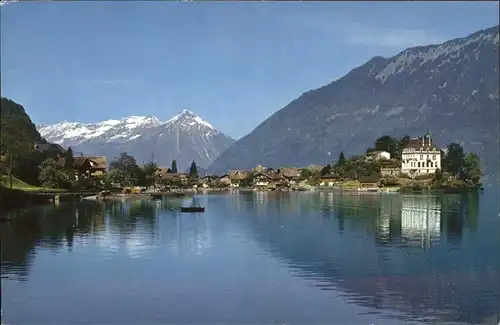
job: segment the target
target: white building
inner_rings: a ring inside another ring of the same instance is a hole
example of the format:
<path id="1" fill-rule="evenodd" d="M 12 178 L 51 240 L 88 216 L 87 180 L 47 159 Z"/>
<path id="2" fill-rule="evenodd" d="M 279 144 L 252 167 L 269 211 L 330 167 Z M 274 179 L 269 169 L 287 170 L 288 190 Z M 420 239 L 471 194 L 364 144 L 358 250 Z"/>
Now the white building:
<path id="1" fill-rule="evenodd" d="M 383 151 L 373 151 L 366 154 L 366 158 L 369 160 L 378 160 L 385 159 L 389 160 L 391 157 L 389 152 Z"/>
<path id="2" fill-rule="evenodd" d="M 402 174 L 413 176 L 429 174 L 434 174 L 437 169 L 441 169 L 441 153 L 439 149 L 432 144 L 432 138 L 427 134 L 423 137 L 415 138 L 410 140 L 408 145 L 402 150 L 402 166 L 401 170 Z"/>

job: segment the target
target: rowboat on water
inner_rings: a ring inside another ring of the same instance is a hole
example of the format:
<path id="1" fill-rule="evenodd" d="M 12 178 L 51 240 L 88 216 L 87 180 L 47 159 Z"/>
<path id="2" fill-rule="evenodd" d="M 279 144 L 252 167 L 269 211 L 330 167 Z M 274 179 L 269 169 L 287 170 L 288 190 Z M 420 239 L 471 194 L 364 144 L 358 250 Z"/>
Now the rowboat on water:
<path id="1" fill-rule="evenodd" d="M 200 206 L 199 202 L 197 201 L 195 197 L 193 197 L 192 206 L 184 207 L 180 207 L 180 212 L 204 212 L 205 210 L 205 208 Z"/>

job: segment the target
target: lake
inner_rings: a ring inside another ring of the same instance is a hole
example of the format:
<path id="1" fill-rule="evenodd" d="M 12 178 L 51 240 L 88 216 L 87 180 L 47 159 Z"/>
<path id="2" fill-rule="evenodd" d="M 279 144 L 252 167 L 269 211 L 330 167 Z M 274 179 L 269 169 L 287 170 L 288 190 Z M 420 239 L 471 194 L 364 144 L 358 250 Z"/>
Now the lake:
<path id="1" fill-rule="evenodd" d="M 13 212 L 15 220 L 2 224 L 1 237 L 1 295 L 3 322 L 7 324 L 220 324 L 380 324 L 469 323 L 496 324 L 500 316 L 500 223 L 498 191 L 488 189 L 482 194 L 431 196 L 418 195 L 342 193 L 338 192 L 288 193 L 257 192 L 199 196 L 200 203 L 207 208 L 205 213 L 182 214 L 172 209 L 180 204 L 179 200 L 119 202 L 85 202 L 56 206 L 47 206 Z"/>

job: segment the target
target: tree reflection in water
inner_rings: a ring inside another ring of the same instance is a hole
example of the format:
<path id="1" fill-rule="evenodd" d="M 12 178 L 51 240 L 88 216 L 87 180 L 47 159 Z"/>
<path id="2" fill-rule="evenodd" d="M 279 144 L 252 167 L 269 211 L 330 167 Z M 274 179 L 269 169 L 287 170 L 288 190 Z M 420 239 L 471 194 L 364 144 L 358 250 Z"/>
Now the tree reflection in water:
<path id="1" fill-rule="evenodd" d="M 479 217 L 479 194 L 432 196 L 384 195 L 331 192 L 321 192 L 316 194 L 302 195 L 293 193 L 278 197 L 273 194 L 259 194 L 258 204 L 261 211 L 267 211 L 265 215 L 250 206 L 238 220 L 248 225 L 263 248 L 285 261 L 300 277 L 316 279 L 321 276 L 321 289 L 336 288 L 344 291 L 348 299 L 362 305 L 383 309 L 391 309 L 406 313 L 405 320 L 420 319 L 428 315 L 447 321 L 478 322 L 500 311 L 500 261 L 491 250 L 482 250 L 488 240 L 489 247 L 500 247 L 499 231 L 488 227 L 480 228 Z"/>

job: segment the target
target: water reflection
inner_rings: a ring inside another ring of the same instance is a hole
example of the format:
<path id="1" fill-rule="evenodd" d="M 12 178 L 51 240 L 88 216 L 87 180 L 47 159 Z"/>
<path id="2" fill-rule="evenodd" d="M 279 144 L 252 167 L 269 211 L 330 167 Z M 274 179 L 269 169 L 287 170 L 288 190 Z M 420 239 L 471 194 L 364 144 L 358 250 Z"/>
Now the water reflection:
<path id="1" fill-rule="evenodd" d="M 286 300 L 275 292 L 304 281 L 311 291 L 296 288 L 296 296 L 322 304 L 312 314 L 318 323 L 333 317 L 328 306 L 333 306 L 332 297 L 341 294 L 353 305 L 367 307 L 384 315 L 391 311 L 405 321 L 437 318 L 448 321 L 480 322 L 500 311 L 500 222 L 494 194 L 489 197 L 450 195 L 443 196 L 369 195 L 332 192 L 298 193 L 249 192 L 232 195 L 201 196 L 200 203 L 208 208 L 205 214 L 181 214 L 172 210 L 181 204 L 180 200 L 110 202 L 84 202 L 80 204 L 43 207 L 21 212 L 9 223 L 2 225 L 1 234 L 2 253 L 1 258 L 2 276 L 10 286 L 10 294 L 20 291 L 18 300 L 9 300 L 9 310 L 21 321 L 26 308 L 39 307 L 38 316 L 56 320 L 51 303 L 72 299 L 72 304 L 91 309 L 100 317 L 133 311 L 151 324 L 151 315 L 157 315 L 162 303 L 173 307 L 162 315 L 163 324 L 173 320 L 180 323 L 188 315 L 195 315 L 201 324 L 209 314 L 216 320 L 226 314 L 234 324 L 243 322 L 236 310 L 241 310 L 247 323 L 269 322 L 269 318 L 253 318 L 254 315 L 272 315 L 278 310 L 288 315 L 300 307 L 296 300 Z M 71 277 L 67 269 L 76 274 L 75 282 L 59 283 L 61 276 Z M 67 314 L 88 317 L 88 323 L 96 323 L 96 319 L 74 310 Z M 281 287 L 271 287 L 285 277 Z M 263 298 L 264 284 L 271 286 Z M 53 288 L 54 293 L 42 293 L 46 288 Z M 110 323 L 124 318 L 108 318 Z M 197 308 L 184 307 L 197 302 Z M 18 280 L 25 281 L 22 286 L 16 286 Z M 181 305 L 179 298 L 189 302 Z"/>
<path id="2" fill-rule="evenodd" d="M 496 227 L 483 227 L 479 235 L 479 195 L 414 196 L 402 195 L 369 195 L 328 192 L 321 192 L 316 195 L 285 194 L 281 199 L 268 194 L 259 196 L 259 210 L 276 209 L 276 202 L 280 203 L 280 209 L 288 212 L 285 219 L 278 213 L 267 213 L 266 218 L 253 218 L 251 209 L 239 220 L 248 225 L 263 248 L 278 256 L 290 266 L 298 276 L 314 280 L 313 284 L 324 290 L 342 290 L 350 300 L 362 305 L 405 312 L 404 320 L 414 320 L 429 316 L 448 321 L 477 322 L 500 311 L 500 237 L 498 231 L 500 221 L 495 223 Z"/>

